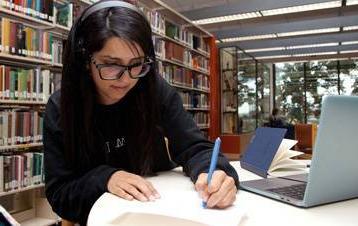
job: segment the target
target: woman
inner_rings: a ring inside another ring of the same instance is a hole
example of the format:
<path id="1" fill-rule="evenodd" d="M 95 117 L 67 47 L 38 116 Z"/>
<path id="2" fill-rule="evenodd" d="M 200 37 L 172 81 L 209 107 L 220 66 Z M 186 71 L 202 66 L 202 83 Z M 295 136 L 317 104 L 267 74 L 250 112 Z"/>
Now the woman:
<path id="1" fill-rule="evenodd" d="M 102 1 L 91 6 L 83 12 L 72 28 L 64 52 L 61 91 L 52 95 L 47 105 L 44 123 L 44 138 L 46 195 L 54 211 L 65 219 L 85 225 L 90 210 L 95 201 L 106 191 L 128 200 L 153 201 L 161 196 L 156 190 L 143 176 L 152 175 L 156 172 L 171 169 L 177 165 L 183 166 L 184 171 L 195 184 L 195 188 L 209 207 L 225 208 L 234 202 L 238 183 L 237 173 L 221 155 L 209 189 L 206 182 L 206 173 L 209 165 L 213 144 L 205 139 L 190 115 L 184 111 L 181 99 L 175 90 L 156 74 L 155 63 L 155 56 L 150 25 L 143 14 L 132 4 L 121 1 Z M 164 137 L 169 139 L 170 158 L 167 153 Z"/>

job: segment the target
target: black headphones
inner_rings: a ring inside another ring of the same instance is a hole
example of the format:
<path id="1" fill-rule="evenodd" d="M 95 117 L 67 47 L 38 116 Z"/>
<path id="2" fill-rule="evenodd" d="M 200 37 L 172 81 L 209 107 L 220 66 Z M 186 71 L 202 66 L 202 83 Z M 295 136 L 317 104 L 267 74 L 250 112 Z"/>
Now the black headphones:
<path id="1" fill-rule="evenodd" d="M 144 14 L 139 8 L 134 5 L 124 1 L 120 0 L 111 0 L 109 1 L 101 1 L 94 4 L 88 7 L 81 15 L 74 24 L 72 28 L 69 36 L 71 48 L 73 50 L 80 53 L 82 57 L 86 55 L 86 49 L 84 46 L 84 42 L 82 38 L 77 38 L 77 41 L 76 38 L 77 32 L 81 26 L 82 23 L 93 13 L 102 9 L 116 7 L 124 8 L 129 9 L 136 12 L 141 15 L 147 20 L 146 16 Z"/>

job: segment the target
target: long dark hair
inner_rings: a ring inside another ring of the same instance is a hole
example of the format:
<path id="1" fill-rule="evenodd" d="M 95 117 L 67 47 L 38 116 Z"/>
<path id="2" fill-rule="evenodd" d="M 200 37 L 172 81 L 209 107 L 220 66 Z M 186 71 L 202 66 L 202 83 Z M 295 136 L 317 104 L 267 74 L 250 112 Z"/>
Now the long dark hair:
<path id="1" fill-rule="evenodd" d="M 63 58 L 63 67 L 61 91 L 61 126 L 63 130 L 65 156 L 71 166 L 80 169 L 90 168 L 91 161 L 90 157 L 95 151 L 94 141 L 96 134 L 94 114 L 94 109 L 96 102 L 96 89 L 89 70 L 90 55 L 102 49 L 106 40 L 112 37 L 118 37 L 126 41 L 128 45 L 135 47 L 134 43 L 138 44 L 146 55 L 155 60 L 155 55 L 152 40 L 151 26 L 144 16 L 133 10 L 120 7 L 113 7 L 99 10 L 93 13 L 81 22 L 81 16 L 77 19 L 70 32 L 67 45 L 65 47 Z M 128 133 L 128 145 L 131 165 L 133 172 L 142 175 L 151 173 L 153 160 L 155 140 L 154 136 L 159 114 L 155 93 L 156 79 L 156 71 L 154 65 L 146 76 L 140 79 L 136 85 L 130 92 L 131 98 L 129 119 L 130 125 Z"/>

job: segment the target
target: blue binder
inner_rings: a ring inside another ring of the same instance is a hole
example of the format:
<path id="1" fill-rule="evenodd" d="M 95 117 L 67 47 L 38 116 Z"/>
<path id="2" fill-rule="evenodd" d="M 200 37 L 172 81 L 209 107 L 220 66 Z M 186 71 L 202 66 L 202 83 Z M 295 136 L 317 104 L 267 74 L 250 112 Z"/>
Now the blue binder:
<path id="1" fill-rule="evenodd" d="M 274 157 L 283 139 L 287 129 L 277 128 L 261 127 L 257 128 L 253 137 L 244 154 L 240 160 L 240 164 L 242 168 L 250 171 L 262 177 L 267 178 L 267 173 Z"/>

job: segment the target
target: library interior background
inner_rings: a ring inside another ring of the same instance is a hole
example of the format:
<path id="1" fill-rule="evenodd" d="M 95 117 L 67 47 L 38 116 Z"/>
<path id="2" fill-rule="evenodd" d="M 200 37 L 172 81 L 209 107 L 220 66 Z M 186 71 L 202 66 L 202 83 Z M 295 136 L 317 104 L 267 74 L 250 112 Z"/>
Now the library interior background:
<path id="1" fill-rule="evenodd" d="M 151 23 L 158 71 L 181 95 L 185 108 L 191 115 L 204 135 L 212 140 L 219 136 L 222 140 L 222 151 L 232 160 L 239 160 L 256 128 L 263 126 L 288 128 L 289 138 L 299 140 L 295 148 L 306 153 L 302 158 L 310 158 L 319 124 L 322 98 L 326 95 L 358 95 L 358 0 L 342 0 L 338 1 L 314 0 L 138 0 L 138 4 Z M 43 113 L 49 96 L 61 87 L 62 51 L 73 22 L 85 8 L 97 1 L 85 0 L 8 1 L 4 0 L 0 2 L 1 37 L 0 56 L 0 205 L 22 225 L 54 225 L 62 220 L 52 212 L 43 193 L 44 186 L 42 136 Z M 281 120 L 279 125 L 271 122 L 273 118 Z M 278 109 L 278 115 L 272 116 L 273 109 Z"/>

